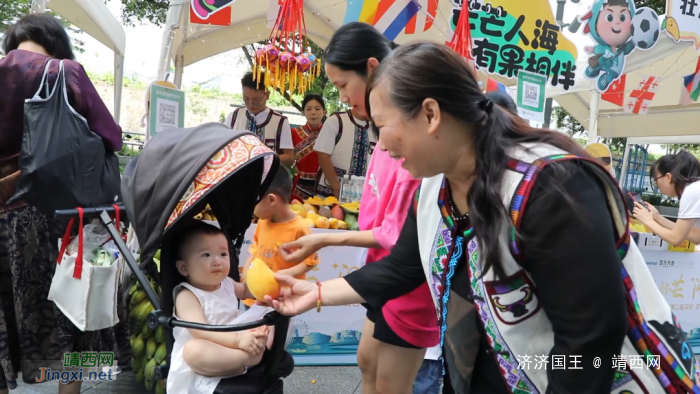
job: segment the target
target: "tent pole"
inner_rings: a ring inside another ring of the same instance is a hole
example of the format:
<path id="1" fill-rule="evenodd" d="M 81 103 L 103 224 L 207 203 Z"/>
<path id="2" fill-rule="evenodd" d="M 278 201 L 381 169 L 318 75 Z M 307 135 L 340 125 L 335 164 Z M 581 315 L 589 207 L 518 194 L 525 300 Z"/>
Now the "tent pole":
<path id="1" fill-rule="evenodd" d="M 596 141 L 598 134 L 597 135 L 598 128 L 597 124 L 600 101 L 601 96 L 598 91 L 594 91 L 591 96 L 590 109 L 590 115 L 588 131 L 588 142 L 590 143 Z"/>
<path id="2" fill-rule="evenodd" d="M 114 86 L 114 118 L 116 123 L 119 124 L 120 119 L 121 105 L 122 92 L 123 82 L 123 76 L 124 56 L 115 51 L 114 56 L 114 67 L 115 71 Z"/>
<path id="3" fill-rule="evenodd" d="M 45 13 L 46 9 L 46 0 L 33 0 L 32 5 L 31 12 L 34 13 Z"/>
<path id="4" fill-rule="evenodd" d="M 165 30 L 162 42 L 162 46 L 160 56 L 158 69 L 157 80 L 165 80 L 165 77 L 169 70 L 172 55 L 172 51 L 174 43 L 174 38 L 175 32 L 172 27 L 168 26 Z"/>
<path id="5" fill-rule="evenodd" d="M 181 55 L 177 55 L 175 58 L 175 71 L 174 82 L 173 82 L 178 89 L 182 89 L 181 86 L 182 79 L 183 73 L 183 67 L 184 57 Z"/>
<path id="6" fill-rule="evenodd" d="M 625 145 L 622 161 L 622 166 L 620 174 L 619 183 L 620 187 L 624 189 L 624 184 L 628 169 L 628 163 L 630 151 L 630 146 L 629 142 L 626 142 Z"/>

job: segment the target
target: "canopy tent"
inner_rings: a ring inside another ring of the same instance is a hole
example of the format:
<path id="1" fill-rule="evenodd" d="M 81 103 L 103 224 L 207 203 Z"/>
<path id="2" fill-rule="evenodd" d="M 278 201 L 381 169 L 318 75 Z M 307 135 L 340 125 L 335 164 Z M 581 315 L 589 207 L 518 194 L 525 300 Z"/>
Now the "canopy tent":
<path id="1" fill-rule="evenodd" d="M 567 91 L 559 88 L 547 88 L 546 97 L 551 97 L 580 123 L 589 129 L 589 141 L 594 141 L 598 135 L 605 138 L 615 137 L 679 136 L 700 134 L 700 102 L 689 105 L 679 105 L 684 76 L 694 73 L 700 53 L 696 52 L 691 42 L 675 42 L 663 32 L 656 45 L 649 51 L 636 50 L 626 57 L 625 73 L 626 79 L 624 103 L 628 100 L 630 92 L 636 89 L 644 78 L 651 76 L 659 78 L 659 86 L 646 115 L 625 113 L 624 108 L 600 99 L 600 95 L 595 88 L 595 81 L 584 78 L 584 72 L 588 64 L 588 56 L 585 52 L 580 54 L 576 67 L 576 84 Z M 591 123 L 598 124 L 592 131 Z"/>
<path id="2" fill-rule="evenodd" d="M 47 7 L 103 44 L 114 51 L 114 77 L 115 82 L 114 91 L 114 120 L 119 123 L 122 88 L 123 70 L 126 40 L 126 36 L 122 26 L 111 13 L 104 2 L 92 0 L 34 0 L 34 11 L 42 12 Z"/>
<path id="3" fill-rule="evenodd" d="M 172 60 L 175 65 L 175 85 L 180 86 L 183 68 L 203 59 L 250 44 L 264 40 L 268 38 L 276 17 L 274 11 L 269 17 L 270 0 L 236 0 L 231 6 L 231 26 L 218 26 L 190 23 L 190 0 L 170 0 L 170 6 L 166 21 L 166 30 L 164 35 L 158 75 L 160 79 L 164 78 Z M 336 30 L 348 20 L 358 20 L 360 13 L 353 15 L 352 0 L 303 0 L 307 37 L 320 47 L 325 47 Z M 450 26 L 455 6 L 451 1 L 416 0 L 422 7 L 415 18 L 415 22 L 402 29 L 394 41 L 399 44 L 419 39 L 436 41 L 443 43 L 451 39 L 452 31 Z M 391 18 L 384 23 L 380 20 L 375 26 L 381 31 L 391 30 Z M 273 4 L 277 4 L 279 0 L 272 0 Z M 360 8 L 363 1 L 357 1 Z M 390 13 L 388 10 L 386 15 L 395 15 Z M 394 3 L 401 4 L 401 0 Z"/>

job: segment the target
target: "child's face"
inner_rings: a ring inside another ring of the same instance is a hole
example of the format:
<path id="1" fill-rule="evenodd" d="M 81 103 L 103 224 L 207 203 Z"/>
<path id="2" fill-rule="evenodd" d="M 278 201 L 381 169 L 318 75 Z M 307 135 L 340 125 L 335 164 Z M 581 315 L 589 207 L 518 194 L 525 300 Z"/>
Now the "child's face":
<path id="1" fill-rule="evenodd" d="M 266 104 L 269 94 L 266 90 L 258 90 L 252 89 L 248 87 L 243 87 L 243 100 L 247 110 L 254 114 L 261 112 L 266 108 Z"/>
<path id="2" fill-rule="evenodd" d="M 280 211 L 280 207 L 284 204 L 280 197 L 274 194 L 268 194 L 255 206 L 254 214 L 257 218 L 265 220 L 269 220 Z"/>
<path id="3" fill-rule="evenodd" d="M 189 283 L 205 287 L 216 287 L 228 276 L 230 269 L 230 263 L 228 243 L 226 237 L 222 234 L 201 234 L 190 239 L 185 249 L 186 253 L 182 260 L 177 261 L 177 266 L 178 270 L 183 276 L 187 277 Z"/>
<path id="4" fill-rule="evenodd" d="M 632 19 L 628 8 L 621 6 L 604 6 L 598 17 L 596 25 L 596 30 L 599 36 L 609 45 L 614 48 L 618 47 L 626 43 L 629 39 L 631 35 L 631 25 Z"/>

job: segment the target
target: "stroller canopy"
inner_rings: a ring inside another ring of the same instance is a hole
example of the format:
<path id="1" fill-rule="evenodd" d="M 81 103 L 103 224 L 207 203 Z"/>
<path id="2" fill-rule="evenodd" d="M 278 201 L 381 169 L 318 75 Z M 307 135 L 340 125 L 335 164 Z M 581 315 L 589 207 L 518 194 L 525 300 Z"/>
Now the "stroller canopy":
<path id="1" fill-rule="evenodd" d="M 176 128 L 164 130 L 149 140 L 140 154 L 131 161 L 124 170 L 121 188 L 126 210 L 141 246 L 142 261 L 150 259 L 161 245 L 164 235 L 185 218 L 191 218 L 197 214 L 209 203 L 223 230 L 231 238 L 237 237 L 247 229 L 251 222 L 253 209 L 269 185 L 279 165 L 279 158 L 252 133 L 245 131 L 235 131 L 219 123 L 207 123 L 194 128 L 182 129 Z M 225 188 L 219 186 L 227 184 Z"/>

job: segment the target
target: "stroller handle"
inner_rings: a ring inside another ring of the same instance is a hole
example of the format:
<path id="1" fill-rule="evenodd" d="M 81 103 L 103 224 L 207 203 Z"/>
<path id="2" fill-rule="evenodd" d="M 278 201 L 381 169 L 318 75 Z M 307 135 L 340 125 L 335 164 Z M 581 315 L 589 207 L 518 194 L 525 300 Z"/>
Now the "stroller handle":
<path id="1" fill-rule="evenodd" d="M 151 329 L 155 329 L 159 326 L 164 326 L 169 328 L 178 327 L 216 332 L 231 332 L 248 330 L 262 326 L 272 326 L 283 316 L 275 311 L 268 312 L 262 319 L 251 322 L 233 325 L 215 325 L 205 324 L 181 320 L 174 317 L 165 316 L 161 310 L 151 311 L 148 320 L 148 325 Z"/>

